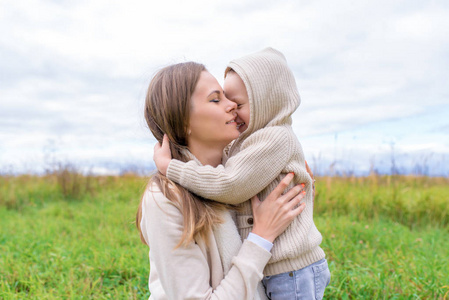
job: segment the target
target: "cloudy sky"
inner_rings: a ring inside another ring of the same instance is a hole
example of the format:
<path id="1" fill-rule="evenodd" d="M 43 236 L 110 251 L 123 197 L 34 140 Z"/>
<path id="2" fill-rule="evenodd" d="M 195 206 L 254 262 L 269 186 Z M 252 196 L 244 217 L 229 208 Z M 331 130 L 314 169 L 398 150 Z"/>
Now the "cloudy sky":
<path id="1" fill-rule="evenodd" d="M 41 172 L 56 162 L 71 163 L 94 172 L 118 172 L 129 169 L 141 170 L 151 168 L 154 141 L 143 119 L 143 102 L 146 88 L 153 74 L 160 68 L 172 63 L 192 60 L 204 63 L 222 84 L 223 69 L 231 59 L 271 46 L 283 52 L 295 74 L 302 99 L 301 106 L 294 115 L 294 129 L 305 150 L 307 159 L 318 172 L 354 172 L 362 174 L 371 168 L 381 172 L 395 171 L 449 176 L 449 5 L 447 1 L 282 1 L 248 0 L 210 1 L 202 0 L 180 1 L 112 1 L 98 0 L 84 1 L 0 0 L 0 172 Z"/>

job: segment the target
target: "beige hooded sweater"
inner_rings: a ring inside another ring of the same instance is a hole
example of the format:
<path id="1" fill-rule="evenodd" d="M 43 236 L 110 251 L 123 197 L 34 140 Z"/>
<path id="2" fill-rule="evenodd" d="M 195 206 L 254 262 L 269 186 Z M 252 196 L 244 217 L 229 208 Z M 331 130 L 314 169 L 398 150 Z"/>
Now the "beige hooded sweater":
<path id="1" fill-rule="evenodd" d="M 217 167 L 201 166 L 195 161 L 185 163 L 174 159 L 170 162 L 167 172 L 167 177 L 202 197 L 229 204 L 240 204 L 242 209 L 237 215 L 237 226 L 241 237 L 245 239 L 252 228 L 251 204 L 248 200 L 257 193 L 262 202 L 288 172 L 295 172 L 294 179 L 290 187 L 304 182 L 306 194 L 304 201 L 307 207 L 274 242 L 271 259 L 265 268 L 264 275 L 268 276 L 301 269 L 325 257 L 324 252 L 319 246 L 323 238 L 313 222 L 313 203 L 312 180 L 306 170 L 303 150 L 291 127 L 291 116 L 300 104 L 300 98 L 293 74 L 289 67 L 283 54 L 271 47 L 258 52 L 230 61 L 227 71 L 231 68 L 241 77 L 247 90 L 250 106 L 250 120 L 247 130 L 240 135 L 228 149 L 222 164 Z"/>

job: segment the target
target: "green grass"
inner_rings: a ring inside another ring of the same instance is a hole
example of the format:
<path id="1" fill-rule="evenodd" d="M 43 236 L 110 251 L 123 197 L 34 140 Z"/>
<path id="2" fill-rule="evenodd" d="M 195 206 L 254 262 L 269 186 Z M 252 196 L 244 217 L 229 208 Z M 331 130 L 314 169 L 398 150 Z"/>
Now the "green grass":
<path id="1" fill-rule="evenodd" d="M 134 223 L 135 212 L 146 182 L 145 178 L 132 176 L 112 177 L 83 177 L 62 173 L 41 177 L 25 176 L 0 178 L 0 299 L 147 299 L 149 295 L 148 286 L 148 248 L 140 242 Z M 326 253 L 332 274 L 331 284 L 326 290 L 325 299 L 449 299 L 449 182 L 447 178 L 407 177 L 371 177 L 364 178 L 318 178 L 317 183 L 317 194 L 315 202 L 315 221 L 323 236 L 322 246 Z"/>
<path id="2" fill-rule="evenodd" d="M 327 177 L 319 178 L 316 183 L 317 194 L 316 194 L 314 214 L 329 217 L 345 215 L 358 220 L 375 220 L 379 218 L 390 219 L 405 225 L 412 229 L 426 226 L 449 227 L 449 178 L 412 177 L 400 176 L 372 176 L 368 177 L 353 177 L 349 178 L 335 177 Z"/>
<path id="3" fill-rule="evenodd" d="M 447 230 L 429 228 L 414 230 L 390 220 L 381 220 L 361 222 L 343 216 L 330 218 L 316 217 L 316 223 L 324 237 L 322 246 L 326 253 L 329 262 L 332 275 L 332 281 L 326 292 L 326 297 L 330 299 L 442 299 L 449 290 L 449 235 Z"/>
<path id="4" fill-rule="evenodd" d="M 38 196 L 45 194 L 35 189 L 29 193 L 21 193 L 31 199 L 17 199 L 21 203 L 30 203 L 18 209 L 9 209 L 5 206 L 0 207 L 0 299 L 53 299 L 57 298 L 72 299 L 141 299 L 149 297 L 148 284 L 149 267 L 147 246 L 141 244 L 133 221 L 140 194 L 144 189 L 146 180 L 141 178 L 116 178 L 110 177 L 93 179 L 101 187 L 96 191 L 94 196 L 86 194 L 84 199 L 76 199 L 64 200 L 54 198 L 46 202 Z M 46 186 L 45 181 L 40 178 L 30 178 L 30 188 L 39 185 Z M 49 189 L 58 194 L 57 186 Z M 24 188 L 17 187 L 17 191 Z"/>

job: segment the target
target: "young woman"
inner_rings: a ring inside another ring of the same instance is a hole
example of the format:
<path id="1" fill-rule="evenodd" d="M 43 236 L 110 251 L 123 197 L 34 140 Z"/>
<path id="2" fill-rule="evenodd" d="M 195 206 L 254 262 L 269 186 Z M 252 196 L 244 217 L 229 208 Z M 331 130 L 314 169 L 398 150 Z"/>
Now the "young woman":
<path id="1" fill-rule="evenodd" d="M 152 177 L 144 194 L 137 215 L 137 225 L 140 230 L 142 241 L 150 247 L 150 272 L 149 285 L 151 293 L 150 299 L 265 299 L 265 294 L 260 284 L 263 269 L 271 256 L 269 251 L 274 239 L 286 229 L 291 222 L 304 208 L 304 204 L 298 205 L 304 196 L 301 185 L 296 186 L 284 195 L 282 193 L 294 176 L 290 173 L 267 198 L 264 202 L 260 202 L 256 196 L 252 198 L 254 228 L 242 244 L 233 219 L 233 207 L 198 197 L 159 173 Z M 225 97 L 222 89 L 215 78 L 200 64 L 190 62 L 169 66 L 159 71 L 154 77 L 149 85 L 145 106 L 145 117 L 151 131 L 160 144 L 169 145 L 173 158 L 183 161 L 195 160 L 199 163 L 215 167 L 220 164 L 224 148 L 239 135 L 235 118 L 236 104 Z"/>

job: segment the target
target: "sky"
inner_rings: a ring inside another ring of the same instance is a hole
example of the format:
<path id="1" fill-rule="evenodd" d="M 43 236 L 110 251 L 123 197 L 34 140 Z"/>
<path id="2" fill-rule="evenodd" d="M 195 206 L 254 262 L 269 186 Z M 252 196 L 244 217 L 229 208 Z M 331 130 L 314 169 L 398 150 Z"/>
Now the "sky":
<path id="1" fill-rule="evenodd" d="M 283 1 L 249 0 L 209 1 L 201 0 L 179 1 L 116 1 L 94 0 L 86 1 L 0 0 L 0 173 L 41 173 L 61 165 L 72 165 L 80 170 L 97 174 L 117 174 L 129 171 L 146 172 L 153 168 L 152 155 L 155 142 L 143 119 L 143 106 L 146 90 L 152 77 L 157 70 L 169 64 L 192 60 L 204 63 L 210 72 L 222 83 L 224 69 L 230 60 L 270 46 L 283 52 L 295 75 L 301 98 L 301 105 L 293 116 L 293 128 L 304 149 L 306 158 L 318 174 L 367 174 L 371 172 L 449 176 L 449 1 L 401 1 L 397 0 L 355 1 Z"/>

